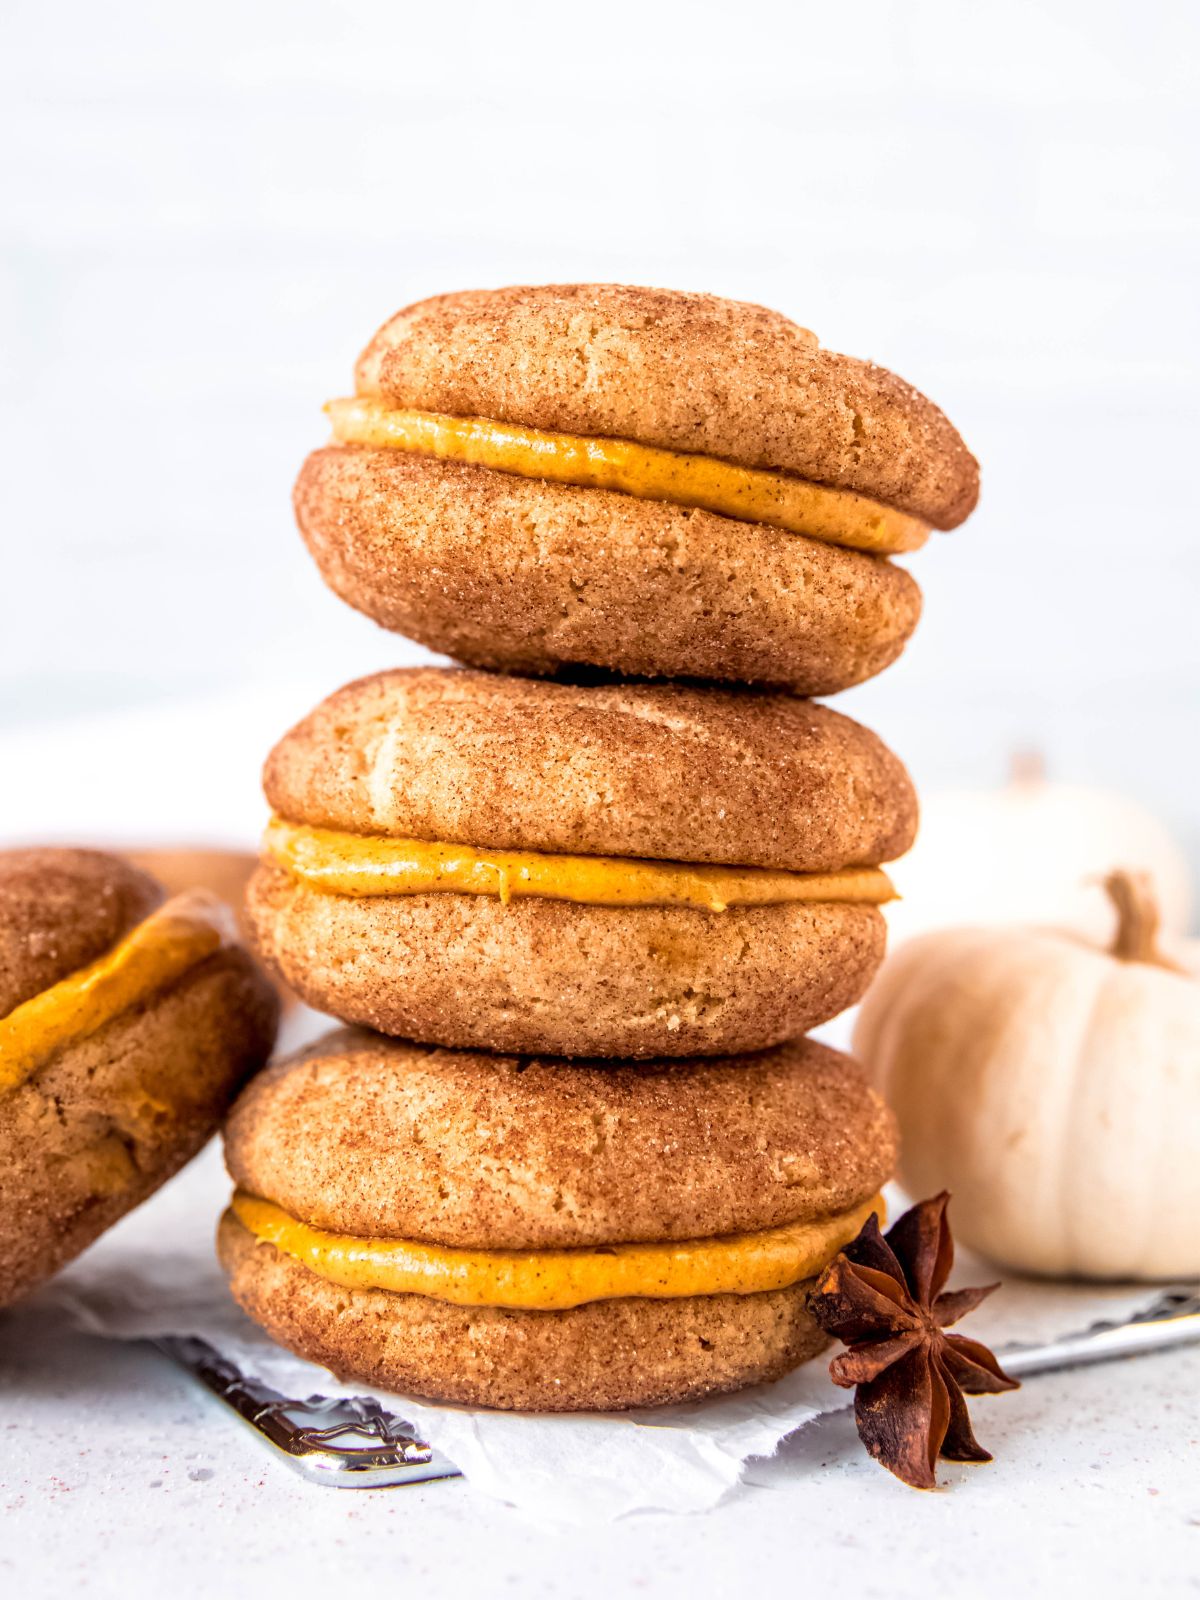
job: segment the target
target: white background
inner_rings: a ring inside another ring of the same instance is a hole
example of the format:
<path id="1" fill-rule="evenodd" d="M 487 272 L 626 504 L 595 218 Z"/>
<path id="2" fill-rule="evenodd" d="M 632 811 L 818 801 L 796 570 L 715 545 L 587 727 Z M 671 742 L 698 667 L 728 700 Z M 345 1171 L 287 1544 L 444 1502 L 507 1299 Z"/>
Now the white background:
<path id="1" fill-rule="evenodd" d="M 305 451 L 325 438 L 322 400 L 349 387 L 352 358 L 386 314 L 429 291 L 516 281 L 612 278 L 713 290 L 782 307 L 835 347 L 890 364 L 944 406 L 984 464 L 984 503 L 968 525 L 914 558 L 928 609 L 903 663 L 842 703 L 882 731 L 926 785 L 999 779 L 1013 746 L 1039 745 L 1057 775 L 1122 787 L 1160 811 L 1200 855 L 1197 602 L 1200 597 L 1200 511 L 1197 506 L 1198 7 L 1188 4 L 953 3 L 515 5 L 208 1 L 195 5 L 8 2 L 0 47 L 3 280 L 0 699 L 14 770 L 25 731 L 63 718 L 63 748 L 86 736 L 79 715 L 232 696 L 263 707 L 250 755 L 195 717 L 194 761 L 247 838 L 258 826 L 257 757 L 292 717 L 349 677 L 420 654 L 339 605 L 321 586 L 290 522 L 289 487 Z M 107 812 L 164 793 L 151 740 L 127 736 L 115 766 L 75 793 L 56 764 L 25 760 L 0 789 L 0 831 L 85 832 L 89 794 L 104 786 Z M 180 824 L 197 832 L 181 785 Z M 171 831 L 162 814 L 129 825 Z"/>

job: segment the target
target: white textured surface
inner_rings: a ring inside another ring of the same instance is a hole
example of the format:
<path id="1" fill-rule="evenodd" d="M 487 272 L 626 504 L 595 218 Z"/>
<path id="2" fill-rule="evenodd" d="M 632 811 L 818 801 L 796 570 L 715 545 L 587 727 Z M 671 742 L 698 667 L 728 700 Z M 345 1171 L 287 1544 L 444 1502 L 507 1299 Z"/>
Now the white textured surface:
<path id="1" fill-rule="evenodd" d="M 213 1255 L 213 1223 L 228 1201 L 230 1185 L 214 1145 L 150 1203 L 124 1220 L 37 1296 L 39 1308 L 57 1307 L 68 1323 L 121 1338 L 182 1334 L 204 1338 L 242 1370 L 288 1396 L 373 1392 L 461 1469 L 476 1487 L 535 1516 L 588 1526 L 642 1511 L 703 1512 L 729 1493 L 742 1494 L 738 1476 L 750 1456 L 772 1455 L 781 1441 L 825 1412 L 850 1404 L 850 1396 L 830 1383 L 824 1361 L 811 1362 L 778 1383 L 690 1405 L 617 1416 L 521 1416 L 425 1403 L 331 1380 L 327 1372 L 275 1346 L 233 1303 Z M 1099 1321 L 1122 1322 L 1157 1299 L 1158 1291 L 1147 1285 L 1101 1287 L 1012 1280 L 975 1312 L 966 1330 L 1001 1352 L 1008 1342 L 1031 1345 L 1078 1333 Z M 997 1269 L 960 1254 L 953 1281 L 958 1285 L 995 1282 Z M 296 1045 L 315 1032 L 301 1016 L 291 1030 Z M 905 1202 L 888 1194 L 889 1213 L 897 1216 Z"/>
<path id="2" fill-rule="evenodd" d="M 837 1414 L 799 1434 L 776 1459 L 752 1466 L 756 1489 L 700 1517 L 641 1516 L 599 1529 L 547 1530 L 475 1494 L 462 1480 L 362 1494 L 308 1487 L 266 1457 L 257 1443 L 157 1354 L 65 1332 L 47 1317 L 14 1311 L 0 1325 L 0 1589 L 12 1597 L 80 1593 L 106 1600 L 159 1600 L 163 1595 L 230 1600 L 338 1594 L 500 1595 L 581 1597 L 791 1594 L 930 1600 L 930 1596 L 1187 1596 L 1200 1588 L 1200 1348 L 1030 1380 L 1016 1395 L 975 1403 L 980 1432 L 998 1458 L 987 1467 L 944 1466 L 941 1491 L 923 1496 L 891 1480 L 861 1453 L 848 1412 Z"/>

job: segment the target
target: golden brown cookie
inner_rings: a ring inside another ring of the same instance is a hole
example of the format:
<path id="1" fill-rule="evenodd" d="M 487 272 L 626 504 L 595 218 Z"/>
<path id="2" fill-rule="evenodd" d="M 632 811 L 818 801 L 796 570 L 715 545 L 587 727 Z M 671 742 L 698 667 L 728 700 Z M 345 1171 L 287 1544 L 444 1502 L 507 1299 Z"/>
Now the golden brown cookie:
<path id="1" fill-rule="evenodd" d="M 474 665 L 543 674 L 589 665 L 625 674 L 754 682 L 806 694 L 833 692 L 877 673 L 898 655 L 918 620 L 920 591 L 886 556 L 919 547 L 931 527 L 954 527 L 971 511 L 978 494 L 978 466 L 938 407 L 885 369 L 821 349 L 814 336 L 775 312 L 717 297 L 612 285 L 566 285 L 448 294 L 408 307 L 383 326 L 357 363 L 355 397 L 330 403 L 335 443 L 307 461 L 295 491 L 299 527 L 333 590 L 375 620 Z"/>
<path id="2" fill-rule="evenodd" d="M 829 1341 L 807 1311 L 808 1279 L 784 1289 L 743 1296 L 726 1294 L 662 1301 L 628 1298 L 594 1302 L 568 1310 L 531 1313 L 484 1306 L 470 1309 L 414 1294 L 347 1288 L 327 1282 L 272 1245 L 259 1242 L 227 1211 L 218 1232 L 218 1252 L 237 1302 L 277 1343 L 333 1371 L 343 1381 L 357 1380 L 401 1393 L 466 1405 L 518 1411 L 611 1411 L 686 1401 L 775 1380 L 823 1351 Z"/>
<path id="3" fill-rule="evenodd" d="M 758 523 L 599 489 L 550 483 L 468 465 L 376 449 L 334 446 L 310 454 L 295 488 L 298 525 L 325 581 L 338 596 L 379 624 L 474 666 L 550 676 L 581 664 L 635 676 L 670 676 L 775 685 L 801 695 L 830 694 L 876 675 L 899 656 L 921 616 L 921 593 L 909 572 L 884 557 L 834 546 Z"/>
<path id="4" fill-rule="evenodd" d="M 266 763 L 265 788 L 277 815 L 247 899 L 257 945 L 269 963 L 312 1005 L 347 1020 L 434 1044 L 587 1056 L 698 1055 L 764 1048 L 817 1025 L 859 999 L 883 955 L 884 927 L 879 905 L 891 889 L 877 865 L 906 849 L 915 827 L 915 800 L 904 768 L 873 735 L 845 717 L 789 696 L 650 685 L 577 687 L 440 668 L 383 673 L 338 691 L 282 739 Z"/>
<path id="5" fill-rule="evenodd" d="M 904 766 L 873 733 L 841 713 L 784 695 L 648 684 L 575 686 L 433 667 L 391 670 L 358 680 L 329 696 L 281 739 L 265 761 L 264 790 L 274 810 L 293 820 L 358 833 L 459 841 L 494 847 L 746 865 L 812 872 L 892 860 L 910 848 L 916 829 L 916 797 Z"/>
<path id="6" fill-rule="evenodd" d="M 664 1053 L 688 1055 L 759 1049 L 795 1037 L 858 1002 L 883 960 L 886 931 L 883 915 L 874 905 L 812 904 L 733 907 L 721 915 L 693 908 L 590 906 L 537 898 L 515 900 L 451 893 L 356 898 L 314 890 L 267 862 L 251 881 L 247 904 L 258 948 L 275 970 L 316 1010 L 393 1035 L 456 1047 L 635 1057 Z"/>
<path id="7" fill-rule="evenodd" d="M 343 1030 L 260 1076 L 240 1098 L 227 1124 L 227 1161 L 239 1189 L 218 1236 L 220 1254 L 239 1302 L 281 1342 L 347 1376 L 437 1398 L 516 1409 L 608 1409 L 678 1400 L 776 1377 L 816 1352 L 824 1342 L 806 1312 L 807 1283 L 871 1210 L 895 1159 L 893 1120 L 852 1061 L 808 1040 L 755 1056 L 720 1060 L 589 1063 L 432 1050 Z M 420 1289 L 393 1275 L 415 1257 L 423 1263 Z M 614 1270 L 626 1273 L 618 1295 L 605 1286 Z M 513 1287 L 534 1268 L 533 1290 Z"/>
<path id="8" fill-rule="evenodd" d="M 162 902 L 165 892 L 153 878 L 118 859 L 95 851 L 53 848 L 0 850 L 0 1018 L 8 1016 L 17 1006 L 104 954 Z"/>
<path id="9" fill-rule="evenodd" d="M 279 1005 L 270 986 L 246 953 L 229 938 L 233 917 L 213 900 L 189 895 L 164 903 L 161 885 L 123 860 L 91 851 L 46 849 L 0 852 L 0 1304 L 7 1304 L 45 1280 L 181 1167 L 210 1138 L 239 1086 L 265 1060 L 273 1042 Z"/>
<path id="10" fill-rule="evenodd" d="M 978 495 L 978 467 L 953 426 L 932 402 L 886 368 L 823 349 L 814 335 L 771 309 L 705 294 L 603 284 L 515 287 L 440 295 L 409 306 L 383 324 L 356 365 L 356 390 L 409 409 L 522 423 L 541 430 L 631 439 L 643 444 L 780 472 L 892 504 L 939 527 L 954 527 L 971 512 Z"/>
<path id="11" fill-rule="evenodd" d="M 845 1211 L 872 1196 L 889 1174 L 893 1136 L 891 1114 L 850 1058 L 806 1038 L 754 1055 L 700 1061 L 588 1062 L 435 1049 L 344 1028 L 263 1072 L 243 1091 L 225 1129 L 227 1163 L 235 1182 L 315 1226 L 466 1246 L 521 1248 L 689 1238 L 759 1230 Z"/>

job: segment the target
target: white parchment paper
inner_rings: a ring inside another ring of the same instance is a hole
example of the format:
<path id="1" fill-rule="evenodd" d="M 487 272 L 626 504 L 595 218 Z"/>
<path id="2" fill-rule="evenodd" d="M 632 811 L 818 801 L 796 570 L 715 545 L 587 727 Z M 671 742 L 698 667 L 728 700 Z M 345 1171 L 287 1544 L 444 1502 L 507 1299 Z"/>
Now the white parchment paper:
<path id="1" fill-rule="evenodd" d="M 701 1403 L 624 1415 L 514 1415 L 431 1404 L 350 1385 L 276 1347 L 233 1303 L 215 1259 L 212 1235 L 231 1188 L 214 1145 L 153 1199 L 121 1223 L 39 1294 L 40 1304 L 56 1307 L 84 1331 L 118 1340 L 182 1333 L 204 1338 L 247 1373 L 296 1398 L 318 1394 L 373 1393 L 455 1463 L 478 1489 L 542 1518 L 573 1523 L 605 1521 L 640 1510 L 694 1512 L 706 1509 L 731 1492 L 759 1492 L 738 1482 L 749 1458 L 772 1454 L 783 1439 L 821 1414 L 850 1404 L 850 1394 L 833 1386 L 822 1358 L 777 1383 Z M 1157 1297 L 1148 1286 L 1101 1289 L 1011 1281 L 970 1318 L 970 1332 L 995 1346 L 1040 1341 L 1084 1328 L 1100 1318 L 1124 1318 Z M 954 1276 L 961 1282 L 994 1282 L 996 1270 L 963 1255 Z"/>

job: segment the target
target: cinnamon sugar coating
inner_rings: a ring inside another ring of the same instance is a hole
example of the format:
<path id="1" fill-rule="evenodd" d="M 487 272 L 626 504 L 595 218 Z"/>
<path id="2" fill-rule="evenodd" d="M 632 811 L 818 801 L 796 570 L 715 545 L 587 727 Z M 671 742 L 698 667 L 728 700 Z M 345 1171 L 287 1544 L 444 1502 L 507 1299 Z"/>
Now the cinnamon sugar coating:
<path id="1" fill-rule="evenodd" d="M 613 1056 L 710 1054 L 764 1048 L 813 1028 L 860 1000 L 884 955 L 885 922 L 876 906 L 822 903 L 735 907 L 721 913 L 676 906 L 598 906 L 532 898 L 502 904 L 497 898 L 456 893 L 357 897 L 324 893 L 298 882 L 274 864 L 262 864 L 250 885 L 248 907 L 258 949 L 291 988 L 318 1010 L 389 1034 L 457 1047 Z"/>
<path id="2" fill-rule="evenodd" d="M 822 349 L 814 335 L 771 309 L 702 294 L 619 285 L 573 284 L 478 290 L 437 296 L 405 308 L 382 325 L 355 367 L 357 390 L 407 408 L 487 418 L 555 431 L 625 438 L 664 448 L 713 456 L 748 466 L 785 471 L 824 485 L 856 491 L 901 508 L 940 528 L 953 528 L 969 514 L 978 498 L 978 466 L 951 423 L 929 399 L 881 366 Z"/>
<path id="3" fill-rule="evenodd" d="M 510 848 L 722 863 L 815 872 L 890 861 L 910 847 L 916 828 L 916 798 L 905 768 L 872 732 L 829 708 L 783 694 L 643 683 L 578 686 L 454 669 L 416 668 L 379 673 L 337 690 L 279 741 L 264 766 L 264 788 L 272 807 L 287 819 L 340 830 Z"/>
<path id="4" fill-rule="evenodd" d="M 897 658 L 920 618 L 920 591 L 907 570 L 880 556 L 841 548 L 763 525 L 602 489 L 561 485 L 390 450 L 333 446 L 310 454 L 296 485 L 295 506 L 300 529 L 324 579 L 338 596 L 380 624 L 471 665 L 546 676 L 580 664 L 643 677 L 683 677 L 775 685 L 801 695 L 830 694 L 871 677 Z"/>
<path id="5" fill-rule="evenodd" d="M 764 1053 L 712 1060 L 589 1063 L 433 1049 L 344 1029 L 259 1075 L 240 1097 L 226 1127 L 226 1159 L 235 1182 L 311 1225 L 365 1237 L 391 1237 L 489 1249 L 573 1246 L 699 1238 L 824 1218 L 868 1200 L 891 1173 L 896 1150 L 893 1118 L 853 1060 L 803 1038 Z"/>
<path id="6" fill-rule="evenodd" d="M 108 952 L 162 902 L 164 891 L 154 879 L 118 857 L 93 850 L 50 847 L 0 850 L 0 1017 Z"/>

